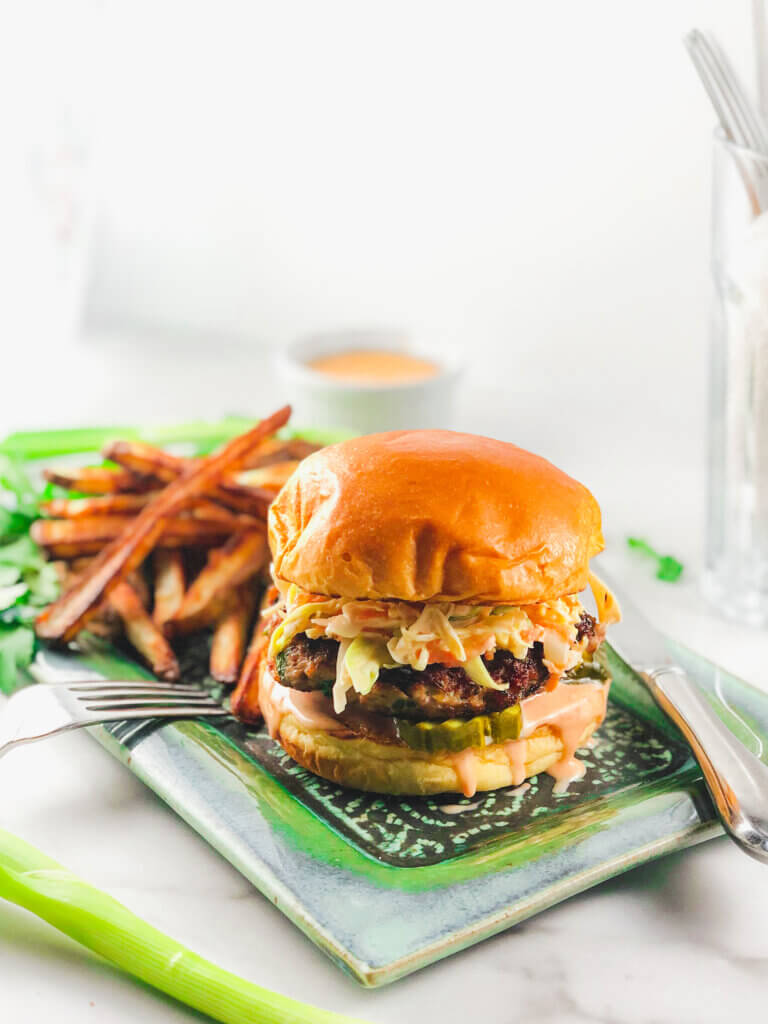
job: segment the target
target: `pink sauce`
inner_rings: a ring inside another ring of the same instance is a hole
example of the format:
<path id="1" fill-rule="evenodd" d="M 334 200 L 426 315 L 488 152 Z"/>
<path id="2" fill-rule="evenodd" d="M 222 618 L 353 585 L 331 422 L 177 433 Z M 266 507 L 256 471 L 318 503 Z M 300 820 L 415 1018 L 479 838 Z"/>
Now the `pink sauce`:
<path id="1" fill-rule="evenodd" d="M 339 716 L 335 713 L 331 699 L 319 692 L 304 692 L 282 686 L 266 668 L 261 675 L 259 701 L 268 731 L 273 739 L 277 736 L 282 718 L 288 714 L 294 715 L 301 725 L 308 729 L 319 730 L 346 738 L 353 738 L 358 734 L 383 741 L 394 741 L 397 737 L 395 722 L 355 707 L 347 707 Z"/>
<path id="2" fill-rule="evenodd" d="M 579 684 L 560 685 L 554 690 L 537 693 L 521 702 L 523 725 L 520 739 L 500 744 L 509 763 L 512 785 L 519 786 L 525 781 L 525 740 L 541 725 L 548 725 L 559 733 L 563 748 L 561 757 L 546 770 L 556 781 L 556 791 L 562 792 L 570 782 L 582 777 L 586 767 L 574 756 L 585 730 L 592 721 L 599 725 L 605 716 L 609 684 L 587 682 Z M 349 709 L 339 716 L 334 713 L 331 700 L 321 693 L 292 690 L 279 684 L 271 673 L 265 670 L 262 674 L 259 693 L 260 704 L 270 736 L 276 737 L 283 717 L 292 713 L 305 728 L 320 730 L 340 736 L 351 737 L 355 726 L 378 731 L 380 739 L 382 731 L 381 716 L 371 715 L 358 709 Z M 477 792 L 477 764 L 481 752 L 473 747 L 450 756 L 463 795 L 469 798 Z M 390 738 L 396 738 L 394 723 L 386 723 L 389 727 Z"/>
<path id="3" fill-rule="evenodd" d="M 509 762 L 510 770 L 512 774 L 511 784 L 515 786 L 521 785 L 524 781 L 526 776 L 525 767 L 525 751 L 526 745 L 524 741 L 518 740 L 504 742 L 503 748 Z"/>
<path id="4" fill-rule="evenodd" d="M 277 736 L 282 718 L 292 713 L 305 728 L 321 730 L 332 733 L 345 733 L 349 731 L 339 719 L 333 714 L 330 700 L 320 692 L 304 692 L 287 688 L 279 684 L 268 670 L 264 670 L 261 677 L 259 695 L 259 702 L 269 733 L 273 739 Z"/>
<path id="5" fill-rule="evenodd" d="M 557 792 L 563 792 L 569 783 L 583 776 L 586 766 L 576 758 L 575 753 L 588 726 L 593 722 L 599 727 L 605 716 L 609 684 L 588 682 L 579 684 L 562 684 L 551 690 L 545 690 L 522 701 L 523 723 L 521 738 L 501 745 L 509 763 L 513 785 L 520 785 L 525 779 L 525 739 L 541 726 L 547 725 L 558 732 L 563 746 L 561 757 L 545 771 L 555 779 Z M 451 757 L 458 778 L 460 791 L 467 797 L 471 797 L 477 792 L 477 765 L 480 752 L 471 747 Z"/>
<path id="6" fill-rule="evenodd" d="M 475 748 L 469 747 L 452 756 L 453 763 L 460 784 L 459 787 L 464 796 L 469 798 L 476 794 L 477 787 L 477 754 Z"/>

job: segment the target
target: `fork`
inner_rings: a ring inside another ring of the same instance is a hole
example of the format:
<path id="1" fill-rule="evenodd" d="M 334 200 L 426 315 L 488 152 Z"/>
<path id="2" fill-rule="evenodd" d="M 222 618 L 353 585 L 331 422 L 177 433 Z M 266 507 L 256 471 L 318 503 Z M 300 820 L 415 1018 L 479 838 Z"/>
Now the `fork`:
<path id="1" fill-rule="evenodd" d="M 760 157 L 768 158 L 768 134 L 761 117 L 746 92 L 725 53 L 711 34 L 693 28 L 684 38 L 684 43 L 719 119 L 722 130 L 728 140 Z M 757 179 L 754 183 L 747 167 L 735 156 L 755 214 L 759 214 L 766 206 L 768 196 L 763 163 L 758 160 L 753 169 Z"/>
<path id="2" fill-rule="evenodd" d="M 174 718 L 196 718 L 200 716 L 222 716 L 229 713 L 201 687 L 159 683 L 155 681 L 131 681 L 83 680 L 66 683 L 42 684 L 28 687 L 14 694 L 0 712 L 0 756 L 17 745 L 45 738 L 75 728 L 131 719 Z"/>

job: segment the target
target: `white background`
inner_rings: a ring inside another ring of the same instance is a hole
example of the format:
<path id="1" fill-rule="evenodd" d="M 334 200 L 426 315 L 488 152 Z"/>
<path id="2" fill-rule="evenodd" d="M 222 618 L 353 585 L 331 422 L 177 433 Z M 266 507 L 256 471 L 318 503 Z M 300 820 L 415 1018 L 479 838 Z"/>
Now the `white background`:
<path id="1" fill-rule="evenodd" d="M 0 168 L 0 430 L 71 423 L 168 421 L 231 411 L 259 413 L 279 401 L 269 354 L 298 333 L 327 327 L 395 325 L 463 347 L 469 364 L 455 422 L 537 449 L 589 484 L 603 504 L 610 561 L 656 624 L 728 667 L 768 687 L 764 633 L 727 625 L 697 596 L 704 535 L 710 111 L 680 39 L 693 24 L 717 29 L 745 76 L 750 74 L 748 1 L 556 2 L 163 2 L 46 4 L 34 1 L 17 8 L 0 35 Z M 768 949 L 754 900 L 765 890 L 751 866 L 719 844 L 612 884 L 385 993 L 366 995 L 349 983 L 231 870 L 84 737 L 71 737 L 3 761 L 0 820 L 198 950 L 268 986 L 376 1021 L 427 1020 L 438 990 L 446 996 L 445 1022 L 477 1013 L 479 990 L 539 1021 L 722 1021 L 728 1005 L 705 991 L 718 971 L 746 1015 L 762 982 L 745 967 Z M 0 905 L 1 981 L 11 1020 L 103 1021 L 192 1019 L 110 972 L 38 923 Z M 664 585 L 623 549 L 626 534 L 641 534 L 687 563 L 683 584 Z M 80 238 L 92 223 L 82 328 L 68 331 L 66 310 L 77 290 L 57 283 L 65 250 L 69 279 L 76 280 Z M 36 159 L 64 142 L 89 158 L 63 189 L 35 176 Z"/>

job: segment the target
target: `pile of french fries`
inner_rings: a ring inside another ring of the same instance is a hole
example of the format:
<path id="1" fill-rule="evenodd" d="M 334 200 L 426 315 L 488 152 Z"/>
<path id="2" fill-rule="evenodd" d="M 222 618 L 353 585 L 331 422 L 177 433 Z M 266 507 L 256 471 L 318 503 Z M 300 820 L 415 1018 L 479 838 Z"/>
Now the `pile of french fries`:
<path id="1" fill-rule="evenodd" d="M 36 622 L 37 635 L 51 643 L 67 643 L 84 628 L 112 636 L 119 630 L 159 678 L 169 681 L 180 679 L 179 663 L 171 642 L 177 637 L 211 627 L 210 675 L 225 685 L 246 681 L 256 666 L 260 641 L 258 603 L 267 581 L 268 557 L 266 514 L 271 500 L 302 459 L 318 447 L 302 440 L 281 440 L 273 435 L 287 422 L 291 410 L 286 406 L 210 456 L 188 460 L 139 441 L 114 441 L 102 453 L 116 466 L 46 471 L 47 480 L 84 496 L 52 499 L 40 507 L 45 516 L 33 523 L 32 538 L 56 563 L 62 583 L 62 596 L 44 610 Z"/>

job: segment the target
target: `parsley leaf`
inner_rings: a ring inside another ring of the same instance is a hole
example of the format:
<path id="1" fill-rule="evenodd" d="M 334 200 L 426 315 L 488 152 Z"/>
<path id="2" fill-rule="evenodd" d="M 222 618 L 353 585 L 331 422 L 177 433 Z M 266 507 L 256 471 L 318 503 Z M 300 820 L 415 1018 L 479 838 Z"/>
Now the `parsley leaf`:
<path id="1" fill-rule="evenodd" d="M 644 539 L 629 537 L 626 544 L 632 549 L 655 560 L 656 564 L 656 578 L 666 582 L 675 582 L 679 580 L 684 568 L 683 564 L 671 555 L 659 555 Z"/>

